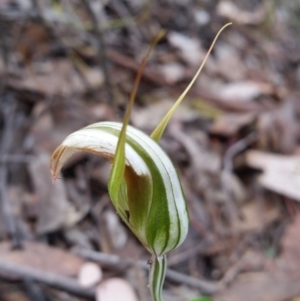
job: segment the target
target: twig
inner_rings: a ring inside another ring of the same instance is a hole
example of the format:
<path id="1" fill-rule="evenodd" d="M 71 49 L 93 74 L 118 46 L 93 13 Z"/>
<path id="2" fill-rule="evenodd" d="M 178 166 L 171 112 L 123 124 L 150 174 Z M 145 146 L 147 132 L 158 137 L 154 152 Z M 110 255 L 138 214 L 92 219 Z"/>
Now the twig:
<path id="1" fill-rule="evenodd" d="M 111 266 L 119 268 L 127 268 L 128 266 L 137 265 L 141 268 L 148 271 L 150 266 L 144 261 L 136 261 L 129 259 L 121 259 L 119 256 L 115 255 L 98 252 L 80 248 L 76 248 L 72 250 L 75 254 L 83 258 L 100 263 L 103 266 Z M 223 283 L 219 282 L 215 282 L 203 280 L 180 273 L 170 269 L 167 269 L 166 274 L 166 279 L 173 281 L 177 283 L 184 284 L 194 287 L 198 289 L 202 292 L 206 294 L 213 294 L 219 291 L 224 288 Z"/>
<path id="2" fill-rule="evenodd" d="M 81 248 L 75 248 L 71 251 L 75 254 L 85 259 L 91 260 L 97 262 L 98 262 L 103 266 L 109 266 L 116 267 L 122 269 L 137 263 L 134 260 L 130 259 L 123 259 L 116 255 L 105 253 L 90 250 Z M 138 265 L 142 268 L 148 270 L 149 266 L 146 262 L 142 261 L 138 261 Z"/>
<path id="3" fill-rule="evenodd" d="M 239 153 L 244 150 L 257 139 L 257 137 L 256 133 L 250 133 L 249 135 L 230 146 L 227 150 L 224 156 L 224 164 L 223 169 L 221 175 L 221 181 L 222 189 L 225 194 L 227 197 L 227 201 L 226 203 L 228 207 L 230 216 L 230 220 L 234 220 L 235 219 L 240 215 L 237 207 L 235 203 L 233 198 L 232 191 L 229 184 L 228 183 L 228 175 L 231 175 L 233 171 L 233 160 L 235 156 Z"/>
<path id="4" fill-rule="evenodd" d="M 7 30 L 4 20 L 3 21 L 1 14 L 0 16 L 0 39 L 2 47 L 2 57 L 4 65 L 3 72 L 2 77 L 1 75 L 0 90 L 0 97 L 2 96 L 4 88 L 5 88 L 7 80 L 8 67 L 9 59 L 9 51 L 7 43 L 7 36 L 8 38 Z"/>
<path id="5" fill-rule="evenodd" d="M 5 163 L 1 163 L 0 166 L 0 197 L 2 213 L 4 222 L 6 227 L 7 233 L 12 240 L 13 240 L 13 248 L 21 247 L 18 239 L 16 223 L 13 215 L 11 206 L 9 200 L 8 201 L 7 189 L 6 184 L 7 186 L 7 168 Z"/>
<path id="6" fill-rule="evenodd" d="M 226 152 L 224 156 L 224 170 L 228 171 L 226 172 L 231 172 L 233 169 L 233 159 L 236 155 L 244 150 L 251 144 L 257 140 L 257 136 L 256 133 L 250 133 L 249 135 L 242 139 L 241 139 L 229 147 Z"/>
<path id="7" fill-rule="evenodd" d="M 82 297 L 93 298 L 95 294 L 94 290 L 92 289 L 87 290 L 82 288 L 78 285 L 77 281 L 71 278 L 51 273 L 39 270 L 31 267 L 18 264 L 6 261 L 0 259 L 0 277 L 5 278 L 6 275 L 12 275 L 20 277 L 24 279 L 30 279 L 35 281 L 39 283 L 45 284 L 58 289 L 66 291 L 71 294 Z"/>
<path id="8" fill-rule="evenodd" d="M 53 27 L 45 15 L 45 11 L 41 8 L 38 0 L 31 0 L 32 6 L 35 10 L 37 12 L 32 15 L 35 17 L 35 20 L 39 21 L 46 27 L 53 39 L 57 40 L 56 41 L 59 45 L 66 53 L 75 71 L 78 75 L 86 87 L 90 87 L 90 85 L 84 75 L 78 67 L 73 61 L 71 58 L 75 55 L 73 51 L 70 47 L 66 46 L 63 40 L 60 35 L 56 32 L 55 27 Z"/>
<path id="9" fill-rule="evenodd" d="M 202 293 L 211 295 L 216 293 L 220 291 L 225 287 L 222 282 L 218 282 L 208 281 L 189 276 L 169 269 L 167 269 L 166 274 L 166 278 L 172 281 L 174 281 L 178 283 L 187 285 L 199 289 Z"/>
<path id="10" fill-rule="evenodd" d="M 82 2 L 89 14 L 91 18 L 93 28 L 93 32 L 96 37 L 97 47 L 98 53 L 99 65 L 102 66 L 104 72 L 106 88 L 107 88 L 108 99 L 110 104 L 113 104 L 114 99 L 113 96 L 112 88 L 112 84 L 107 64 L 107 59 L 105 51 L 105 46 L 103 34 L 101 29 L 99 26 L 97 17 L 94 11 L 90 2 L 90 0 L 82 0 Z"/>
<path id="11" fill-rule="evenodd" d="M 30 163 L 34 158 L 35 157 L 31 155 L 13 154 L 3 154 L 5 155 L 1 155 L 0 159 L 0 163 Z"/>
<path id="12" fill-rule="evenodd" d="M 116 12 L 119 16 L 121 20 L 131 19 L 134 20 L 134 19 L 131 15 L 125 3 L 124 3 L 121 1 L 115 0 L 110 2 L 112 7 Z M 141 31 L 137 25 L 133 23 L 130 27 L 130 25 L 126 26 L 131 30 L 134 37 L 140 39 L 138 40 L 142 40 L 143 36 L 142 37 Z"/>
<path id="13" fill-rule="evenodd" d="M 45 295 L 39 286 L 33 280 L 29 278 L 25 278 L 23 282 L 25 286 L 27 294 L 31 301 L 46 301 L 46 299 Z"/>
<path id="14" fill-rule="evenodd" d="M 9 237 L 10 236 L 13 240 L 16 236 L 16 232 L 17 232 L 16 228 L 16 224 L 12 215 L 12 209 L 9 202 L 7 194 L 6 184 L 7 180 L 7 169 L 5 165 L 6 164 L 1 164 L 0 167 L 0 191 L 1 203 L 3 218 Z"/>
<path id="15" fill-rule="evenodd" d="M 117 64 L 132 71 L 137 72 L 139 68 L 139 64 L 133 59 L 115 50 L 111 49 L 106 53 L 106 54 L 108 58 L 116 64 Z M 145 69 L 142 76 L 149 81 L 159 86 L 168 86 L 169 84 L 161 74 L 161 73 L 153 71 L 148 68 L 145 68 Z"/>
<path id="16" fill-rule="evenodd" d="M 7 191 L 7 168 L 6 163 L 2 162 L 0 164 L 0 199 L 3 218 L 8 234 L 12 239 L 13 243 L 12 248 L 21 248 L 21 243 L 19 239 L 18 234 L 16 223 L 12 208 L 8 198 Z M 7 102 L 2 103 L 2 109 L 4 117 L 4 130 L 2 139 L 1 144 L 0 153 L 1 157 L 10 151 L 13 140 L 14 135 L 13 131 L 14 127 L 13 121 L 14 119 L 15 103 L 13 99 L 8 99 Z"/>
<path id="17" fill-rule="evenodd" d="M 187 260 L 198 255 L 207 256 L 211 256 L 216 254 L 217 253 L 221 253 L 229 249 L 232 245 L 229 241 L 223 241 L 219 238 L 212 234 L 208 234 L 202 241 L 181 252 L 174 255 L 171 255 L 169 259 L 168 260 L 168 266 L 176 265 L 177 264 Z"/>

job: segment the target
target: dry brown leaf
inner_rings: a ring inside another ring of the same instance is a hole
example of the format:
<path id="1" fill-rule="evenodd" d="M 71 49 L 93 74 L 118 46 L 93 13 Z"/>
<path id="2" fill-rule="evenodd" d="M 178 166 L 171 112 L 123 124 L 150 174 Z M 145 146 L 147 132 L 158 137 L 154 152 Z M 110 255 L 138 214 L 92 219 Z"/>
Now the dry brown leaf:
<path id="1" fill-rule="evenodd" d="M 161 72 L 164 76 L 165 80 L 168 84 L 172 85 L 181 80 L 185 77 L 185 68 L 181 65 L 178 63 L 168 63 L 164 64 L 159 67 L 161 71 Z"/>
<path id="2" fill-rule="evenodd" d="M 290 270 L 294 270 L 294 272 L 298 272 L 300 271 L 299 266 L 298 264 L 294 264 L 300 262 L 300 243 L 299 239 L 300 227 L 300 215 L 298 214 L 292 224 L 289 225 L 286 230 L 281 242 L 282 248 L 282 253 L 281 257 L 284 262 L 284 263 Z"/>
<path id="3" fill-rule="evenodd" d="M 246 126 L 251 124 L 254 120 L 255 118 L 255 114 L 253 113 L 240 114 L 228 113 L 229 114 L 224 114 L 219 117 L 215 120 L 210 128 L 210 132 L 217 135 L 230 136 L 234 135 L 235 134 L 242 128 Z"/>
<path id="4" fill-rule="evenodd" d="M 96 301 L 115 301 L 119 300 L 126 301 L 138 301 L 137 297 L 133 289 L 130 284 L 126 281 L 120 278 L 110 278 L 99 285 L 96 290 Z"/>
<path id="5" fill-rule="evenodd" d="M 64 221 L 69 207 L 64 185 L 62 181 L 58 181 L 58 182 L 54 187 L 51 179 L 51 175 L 49 172 L 49 155 L 43 154 L 30 163 L 29 168 L 34 188 L 37 195 L 38 203 L 38 208 L 37 212 L 38 216 L 37 231 L 39 233 L 45 233 L 50 232 L 56 230 L 60 228 L 64 225 Z"/>
<path id="6" fill-rule="evenodd" d="M 273 92 L 273 88 L 270 84 L 252 81 L 237 81 L 239 82 L 230 83 L 223 86 L 224 87 L 219 90 L 220 97 L 225 100 L 230 101 L 250 101 L 259 96 L 265 94 L 269 94 Z"/>
<path id="7" fill-rule="evenodd" d="M 270 268 L 271 269 L 261 272 L 248 272 L 240 275 L 232 285 L 220 293 L 215 296 L 215 299 L 225 301 L 259 301 L 279 301 L 288 300 L 300 294 L 300 271 L 299 267 L 300 255 L 300 245 L 299 241 L 300 223 L 300 216 L 298 215 L 292 224 L 289 225 L 283 236 L 282 243 L 282 254 Z"/>
<path id="8" fill-rule="evenodd" d="M 227 18 L 236 23 L 246 25 L 255 25 L 261 23 L 264 19 L 265 14 L 265 10 L 263 6 L 259 7 L 259 8 L 252 12 L 246 11 L 238 8 L 233 2 L 229 1 L 220 1 L 218 6 L 217 7 L 217 13 L 221 16 Z"/>
<path id="9" fill-rule="evenodd" d="M 131 120 L 135 127 L 142 129 L 145 131 L 152 131 L 172 106 L 176 100 L 170 98 L 168 95 L 153 95 L 151 98 L 151 105 L 144 107 L 137 107 L 133 108 Z M 180 110 L 177 110 L 174 114 L 173 119 L 184 122 L 185 121 L 195 119 L 199 117 L 199 113 L 195 110 L 190 108 L 187 104 L 182 103 Z"/>
<path id="10" fill-rule="evenodd" d="M 14 290 L 16 291 L 10 291 L 9 289 L 6 291 L 2 291 L 0 297 L 1 295 L 1 301 L 31 301 L 28 296 L 27 297 L 25 292 Z"/>
<path id="11" fill-rule="evenodd" d="M 247 70 L 238 50 L 232 45 L 220 41 L 215 45 L 214 50 L 216 58 L 215 63 L 216 67 L 215 69 L 215 73 L 219 74 L 226 79 L 230 81 L 241 81 L 245 79 L 247 75 Z M 211 93 L 214 93 L 218 98 L 222 95 L 220 91 L 223 87 L 223 85 L 216 86 L 218 82 L 211 79 L 212 84 L 211 82 L 210 87 L 214 82 L 215 89 L 211 90 Z"/>
<path id="12" fill-rule="evenodd" d="M 248 203 L 241 208 L 242 220 L 238 219 L 233 225 L 233 230 L 237 233 L 254 232 L 258 232 L 262 230 L 266 227 L 280 218 L 280 212 L 279 208 L 275 206 L 269 207 L 263 205 L 258 202 L 253 201 Z"/>
<path id="13" fill-rule="evenodd" d="M 258 115 L 258 120 L 257 124 L 259 148 L 265 150 L 271 150 L 275 152 L 284 153 L 290 153 L 294 151 L 297 144 L 299 134 L 299 130 L 297 114 L 297 104 L 295 100 L 291 99 L 287 99 L 284 103 L 274 109 Z"/>
<path id="14" fill-rule="evenodd" d="M 71 63 L 67 60 L 57 60 L 50 63 L 44 63 L 45 65 L 41 71 L 39 70 L 35 73 L 29 69 L 25 69 L 21 79 L 11 78 L 8 79 L 9 84 L 18 89 L 26 90 L 45 95 L 53 95 L 68 96 L 72 94 L 82 94 L 89 88 L 95 89 L 101 87 L 103 83 L 103 75 L 101 70 L 93 68 L 87 68 L 82 71 L 89 87 L 86 86 L 84 81 L 81 78 L 74 70 Z"/>
<path id="15" fill-rule="evenodd" d="M 119 218 L 114 212 L 108 210 L 104 212 L 104 216 L 103 216 L 109 241 L 113 249 L 120 249 L 124 247 L 127 241 L 128 237 L 124 227 Z"/>
<path id="16" fill-rule="evenodd" d="M 34 161 L 30 162 L 29 169 L 31 174 L 31 178 L 38 198 L 38 208 L 37 212 L 38 216 L 37 231 L 39 234 L 51 232 L 66 226 L 74 225 L 81 217 L 81 213 L 76 211 L 75 207 L 68 201 L 64 184 L 62 180 L 57 181 L 53 186 L 51 176 L 49 169 L 49 155 L 47 154 L 41 153 Z"/>
<path id="17" fill-rule="evenodd" d="M 299 275 L 294 275 L 289 272 L 278 271 L 272 272 L 262 272 L 246 273 L 238 277 L 238 278 L 230 287 L 214 297 L 218 301 L 279 301 L 288 300 L 293 297 L 299 295 L 300 291 L 300 287 L 299 285 L 300 279 Z"/>
<path id="18" fill-rule="evenodd" d="M 77 276 L 78 273 L 83 263 L 83 260 L 76 256 L 70 253 L 54 247 L 50 247 L 44 244 L 33 242 L 24 242 L 23 245 L 24 248 L 20 250 L 12 250 L 10 242 L 4 242 L 0 244 L 0 256 L 1 260 L 18 264 L 31 267 L 40 270 L 64 276 Z"/>
<path id="19" fill-rule="evenodd" d="M 300 156 L 287 156 L 268 153 L 253 150 L 246 153 L 246 161 L 249 166 L 259 169 L 263 170 L 262 174 L 258 179 L 259 183 L 264 187 L 271 190 L 296 200 L 300 202 Z"/>
<path id="20" fill-rule="evenodd" d="M 32 59 L 36 56 L 41 56 L 39 57 L 45 56 L 50 53 L 51 47 L 51 38 L 48 29 L 40 23 L 36 22 L 29 22 L 25 24 L 25 27 L 19 40 L 18 39 L 17 49 L 21 56 L 25 64 L 30 63 Z"/>
<path id="21" fill-rule="evenodd" d="M 185 60 L 188 64 L 192 66 L 196 66 L 200 64 L 203 59 L 205 55 L 205 53 L 202 48 L 199 41 L 193 38 L 191 38 L 178 32 L 170 32 L 167 37 L 169 42 L 172 46 L 177 48 L 180 50 L 180 54 L 183 60 Z"/>

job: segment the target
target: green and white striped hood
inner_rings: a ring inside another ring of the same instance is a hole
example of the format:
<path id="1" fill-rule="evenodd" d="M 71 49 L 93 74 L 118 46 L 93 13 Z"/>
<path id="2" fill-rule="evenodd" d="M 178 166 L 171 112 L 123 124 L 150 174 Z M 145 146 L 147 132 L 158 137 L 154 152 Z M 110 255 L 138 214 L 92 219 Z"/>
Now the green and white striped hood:
<path id="1" fill-rule="evenodd" d="M 188 214 L 182 188 L 176 171 L 169 157 L 155 141 L 141 131 L 129 125 L 126 131 L 125 159 L 126 165 L 124 177 L 124 183 L 117 191 L 112 183 L 109 183 L 109 192 L 116 210 L 123 220 L 150 252 L 160 256 L 172 250 L 182 243 L 188 233 Z M 53 177 L 57 178 L 64 163 L 75 153 L 79 151 L 85 151 L 98 154 L 113 159 L 115 154 L 120 132 L 122 127 L 122 123 L 110 122 L 100 122 L 88 126 L 68 136 L 54 153 L 51 168 L 53 172 Z"/>

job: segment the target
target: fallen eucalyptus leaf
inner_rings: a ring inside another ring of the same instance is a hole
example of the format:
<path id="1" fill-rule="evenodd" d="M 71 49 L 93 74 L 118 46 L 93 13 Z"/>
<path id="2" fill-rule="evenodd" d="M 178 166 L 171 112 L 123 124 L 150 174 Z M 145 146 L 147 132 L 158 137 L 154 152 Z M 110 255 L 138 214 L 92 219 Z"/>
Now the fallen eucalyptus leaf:
<path id="1" fill-rule="evenodd" d="M 299 188 L 300 184 L 300 156 L 288 156 L 275 154 L 252 150 L 246 153 L 246 161 L 248 165 L 254 168 L 260 169 L 264 172 L 258 178 L 259 183 L 264 187 L 271 190 L 296 200 L 300 202 L 300 192 Z"/>

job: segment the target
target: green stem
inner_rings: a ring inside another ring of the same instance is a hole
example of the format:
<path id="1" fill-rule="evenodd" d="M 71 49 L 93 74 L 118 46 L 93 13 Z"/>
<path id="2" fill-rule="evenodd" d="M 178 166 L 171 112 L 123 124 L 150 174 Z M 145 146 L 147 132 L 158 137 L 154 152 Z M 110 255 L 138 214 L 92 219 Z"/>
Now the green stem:
<path id="1" fill-rule="evenodd" d="M 149 277 L 149 285 L 152 297 L 154 301 L 164 301 L 162 295 L 162 289 L 165 277 L 167 264 L 166 255 L 160 256 L 152 255 Z"/>

